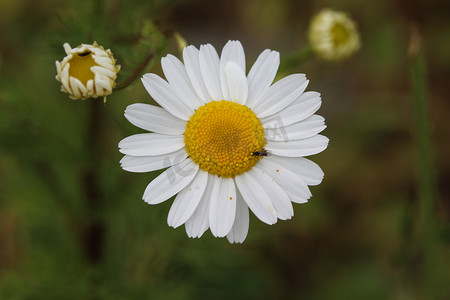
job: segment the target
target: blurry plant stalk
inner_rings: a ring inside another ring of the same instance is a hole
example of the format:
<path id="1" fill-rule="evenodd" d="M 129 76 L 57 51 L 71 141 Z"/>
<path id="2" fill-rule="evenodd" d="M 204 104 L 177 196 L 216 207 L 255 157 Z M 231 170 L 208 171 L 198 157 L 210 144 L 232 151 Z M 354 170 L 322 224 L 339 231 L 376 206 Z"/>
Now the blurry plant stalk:
<path id="1" fill-rule="evenodd" d="M 125 88 L 132 84 L 139 76 L 144 70 L 152 60 L 155 56 L 156 54 L 155 50 L 151 50 L 149 55 L 143 60 L 129 77 L 122 81 L 122 82 L 118 83 L 114 89 L 114 91 L 120 90 Z"/>
<path id="2" fill-rule="evenodd" d="M 142 30 L 141 35 L 142 35 L 141 42 L 142 40 L 146 46 L 147 42 L 150 49 L 149 50 L 149 54 L 145 57 L 128 77 L 119 83 L 115 86 L 114 91 L 120 90 L 125 88 L 132 84 L 144 71 L 160 53 L 166 47 L 164 46 L 159 52 L 157 48 L 153 46 L 152 40 L 157 39 L 156 35 L 161 33 L 167 40 L 172 38 L 175 42 L 181 54 L 183 49 L 187 44 L 185 40 L 179 33 L 175 31 L 159 32 L 155 33 L 157 30 L 151 22 L 147 22 Z"/>
<path id="3" fill-rule="evenodd" d="M 91 101 L 89 109 L 88 123 L 86 135 L 86 146 L 90 149 L 88 158 L 88 164 L 81 176 L 81 183 L 83 187 L 87 206 L 87 222 L 82 233 L 82 243 L 86 257 L 90 263 L 95 264 L 101 261 L 103 255 L 104 239 L 106 228 L 102 220 L 101 212 L 103 211 L 104 199 L 99 180 L 101 176 L 101 152 L 103 124 L 103 103 L 96 101 Z"/>
<path id="4" fill-rule="evenodd" d="M 280 62 L 280 66 L 279 68 L 281 73 L 287 73 L 291 70 L 303 64 L 314 56 L 314 52 L 311 46 L 308 44 L 298 51 L 288 56 Z"/>
<path id="5" fill-rule="evenodd" d="M 426 74 L 423 50 L 421 43 L 421 37 L 416 27 L 412 27 L 411 39 L 409 47 L 410 63 L 410 73 L 412 93 L 412 103 L 414 118 L 414 134 L 416 146 L 417 170 L 418 220 L 415 225 L 416 231 L 416 241 L 422 256 L 422 271 L 420 281 L 422 284 L 422 291 L 427 299 L 435 299 L 437 288 L 434 278 L 439 278 L 439 265 L 437 261 L 436 252 L 438 240 L 437 231 L 437 224 L 435 182 L 435 176 L 433 150 L 431 139 L 429 112 L 429 105 L 426 90 Z"/>

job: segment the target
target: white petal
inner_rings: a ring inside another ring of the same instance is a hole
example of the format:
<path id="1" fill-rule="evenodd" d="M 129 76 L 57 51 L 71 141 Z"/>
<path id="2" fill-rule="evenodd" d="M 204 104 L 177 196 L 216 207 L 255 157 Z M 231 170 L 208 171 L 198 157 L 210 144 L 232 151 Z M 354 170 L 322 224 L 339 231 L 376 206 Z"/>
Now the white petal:
<path id="1" fill-rule="evenodd" d="M 58 61 L 55 61 L 56 69 L 57 67 L 57 72 L 56 79 L 60 81 L 61 65 L 62 64 Z"/>
<path id="2" fill-rule="evenodd" d="M 301 177 L 282 166 L 271 160 L 272 156 L 270 156 L 260 160 L 257 164 L 257 168 L 262 170 L 274 180 L 290 197 L 292 195 L 296 197 L 290 199 L 294 202 L 304 201 L 304 199 L 309 199 L 312 195 L 308 187 Z"/>
<path id="3" fill-rule="evenodd" d="M 246 68 L 245 57 L 245 53 L 241 43 L 237 40 L 233 41 L 229 40 L 226 44 L 223 49 L 220 57 L 221 65 L 225 66 L 228 62 L 234 62 L 245 72 Z"/>
<path id="4" fill-rule="evenodd" d="M 208 179 L 207 186 L 203 195 L 199 203 L 197 208 L 193 214 L 188 220 L 185 224 L 186 232 L 188 236 L 194 238 L 198 238 L 202 236 L 204 232 L 208 229 L 209 225 L 209 209 L 214 183 L 218 176 L 212 175 L 206 172 L 208 175 Z M 205 171 L 200 170 L 199 172 L 203 172 Z"/>
<path id="5" fill-rule="evenodd" d="M 87 89 L 83 83 L 78 79 L 73 77 L 71 77 L 71 82 L 72 88 L 73 90 L 75 85 L 77 90 L 78 89 L 81 94 L 83 97 L 87 96 Z"/>
<path id="6" fill-rule="evenodd" d="M 186 159 L 188 155 L 184 147 L 180 150 L 170 153 L 161 155 L 153 156 L 134 156 L 126 155 L 122 158 L 120 162 L 123 169 L 130 172 L 136 172 L 140 173 L 145 172 L 149 172 L 169 167 L 173 165 L 177 164 Z"/>
<path id="7" fill-rule="evenodd" d="M 136 134 L 128 137 L 119 142 L 119 149 L 121 153 L 130 155 L 135 156 L 154 156 L 158 155 L 167 154 L 178 150 L 184 147 L 184 135 L 173 136 L 154 133 L 143 133 L 141 134 Z"/>
<path id="8" fill-rule="evenodd" d="M 186 128 L 186 121 L 180 119 L 175 117 L 162 108 L 151 105 L 140 103 L 135 103 L 127 107 L 125 111 L 125 117 L 134 125 L 140 128 L 158 133 L 172 135 L 182 135 Z"/>
<path id="9" fill-rule="evenodd" d="M 69 74 L 70 63 L 67 63 L 63 69 L 60 78 L 61 78 L 61 82 L 63 86 L 67 92 L 71 93 L 71 90 L 69 86 L 70 77 Z"/>
<path id="10" fill-rule="evenodd" d="M 324 174 L 320 167 L 315 163 L 308 159 L 301 157 L 281 157 L 276 155 L 270 156 L 270 160 L 286 168 L 292 172 L 300 175 L 304 181 L 308 185 L 317 185 L 321 183 L 323 179 Z"/>
<path id="11" fill-rule="evenodd" d="M 277 223 L 277 213 L 268 195 L 264 191 L 261 185 L 251 173 L 252 170 L 235 177 L 235 181 L 238 188 L 245 201 L 248 206 L 252 211 L 261 221 L 270 225 Z"/>
<path id="12" fill-rule="evenodd" d="M 229 233 L 234 222 L 236 214 L 236 190 L 234 182 L 232 178 L 225 178 L 219 177 L 214 183 L 214 185 L 210 201 L 209 222 L 212 234 L 216 237 L 223 237 Z"/>
<path id="13" fill-rule="evenodd" d="M 307 156 L 319 153 L 327 148 L 329 140 L 328 138 L 319 134 L 309 138 L 298 140 L 289 141 L 285 142 L 273 141 L 268 140 L 265 149 L 268 150 L 273 154 L 281 156 L 294 157 L 300 157 Z"/>
<path id="14" fill-rule="evenodd" d="M 98 73 L 108 77 L 113 78 L 116 76 L 116 72 L 100 66 L 94 66 L 90 68 L 91 72 L 95 73 L 94 74 Z"/>
<path id="15" fill-rule="evenodd" d="M 193 87 L 200 99 L 204 101 L 205 103 L 212 99 L 205 85 L 205 83 L 202 77 L 200 66 L 199 57 L 199 50 L 193 46 L 188 46 L 183 49 L 183 58 L 185 67 L 188 75 Z"/>
<path id="16" fill-rule="evenodd" d="M 158 204 L 168 199 L 179 192 L 191 182 L 195 176 L 199 168 L 198 165 L 188 158 L 179 164 L 172 166 L 153 180 L 147 187 L 143 196 L 144 201 L 150 204 Z"/>
<path id="17" fill-rule="evenodd" d="M 154 74 L 144 74 L 142 81 L 145 88 L 155 101 L 170 113 L 179 118 L 183 120 L 188 121 L 190 117 L 194 112 L 192 106 L 185 103 L 176 96 L 173 92 L 169 84 L 164 80 L 160 77 Z"/>
<path id="18" fill-rule="evenodd" d="M 228 96 L 226 99 L 243 105 L 246 103 L 248 91 L 247 79 L 244 72 L 240 67 L 240 66 L 233 62 L 228 62 L 224 69 L 225 76 L 224 80 L 226 84 L 224 88 L 228 88 Z"/>
<path id="19" fill-rule="evenodd" d="M 316 135 L 325 129 L 326 127 L 324 118 L 318 115 L 314 115 L 300 122 L 289 125 L 285 127 L 281 127 L 267 128 L 264 130 L 266 139 L 274 141 L 282 141 L 287 142 L 287 141 L 303 139 Z"/>
<path id="20" fill-rule="evenodd" d="M 277 126 L 287 126 L 291 124 L 296 123 L 305 119 L 309 117 L 315 113 L 319 109 L 321 105 L 321 101 L 320 94 L 316 92 L 305 92 L 299 97 L 290 105 L 276 114 L 260 119 L 262 123 L 264 128 L 267 128 Z"/>
<path id="21" fill-rule="evenodd" d="M 227 234 L 227 238 L 230 243 L 242 243 L 247 236 L 249 227 L 249 210 L 247 205 L 237 189 L 236 198 L 236 215 L 234 223 L 231 231 Z"/>
<path id="22" fill-rule="evenodd" d="M 98 92 L 96 93 L 108 91 L 109 93 L 112 89 L 111 80 L 107 77 L 97 73 L 96 75 L 95 73 L 94 83 L 95 81 L 95 90 Z"/>
<path id="23" fill-rule="evenodd" d="M 179 59 L 174 56 L 169 54 L 161 60 L 161 65 L 164 73 L 173 91 L 177 96 L 180 99 L 184 100 L 185 103 L 189 103 L 194 109 L 196 109 L 205 103 L 198 96 L 194 91 L 188 75 L 185 68 L 183 64 Z"/>
<path id="24" fill-rule="evenodd" d="M 271 200 L 276 210 L 278 218 L 282 220 L 292 219 L 291 218 L 294 214 L 293 207 L 291 202 L 288 196 L 282 188 L 277 184 L 273 178 L 272 178 L 262 170 L 256 167 L 251 170 L 256 180 L 261 183 L 261 186 L 267 194 Z"/>
<path id="25" fill-rule="evenodd" d="M 78 79 L 71 76 L 70 75 L 70 80 L 69 78 L 71 89 L 72 87 L 72 94 L 76 97 L 81 97 L 81 90 L 80 92 L 79 87 L 83 84 L 78 84 L 81 83 Z"/>
<path id="26" fill-rule="evenodd" d="M 267 92 L 275 77 L 280 63 L 280 56 L 277 51 L 273 51 L 266 49 L 261 53 L 252 67 L 248 74 L 248 84 L 249 88 L 247 105 L 252 106 L 257 104 L 259 97 Z"/>
<path id="27" fill-rule="evenodd" d="M 222 93 L 224 100 L 231 100 L 230 97 L 231 96 L 229 92 L 228 81 L 225 70 L 226 67 L 229 62 L 233 62 L 237 64 L 244 74 L 245 77 L 245 54 L 242 46 L 239 41 L 228 41 L 224 47 L 221 54 L 220 61 L 220 77 Z"/>
<path id="28" fill-rule="evenodd" d="M 92 79 L 88 80 L 88 81 L 86 85 L 86 87 L 89 92 L 89 93 L 93 93 L 94 89 L 94 81 L 95 80 Z"/>
<path id="29" fill-rule="evenodd" d="M 300 204 L 307 203 L 309 198 L 307 198 L 307 197 L 292 193 L 292 192 L 285 190 L 286 194 L 288 195 L 292 202 Z"/>
<path id="30" fill-rule="evenodd" d="M 175 228 L 185 223 L 192 215 L 196 209 L 204 193 L 207 184 L 208 174 L 207 172 L 203 172 L 199 171 L 196 175 L 191 184 L 187 186 L 182 190 L 177 195 L 170 209 L 168 216 L 168 225 Z"/>
<path id="31" fill-rule="evenodd" d="M 307 87 L 308 83 L 304 74 L 293 74 L 282 79 L 273 84 L 265 94 L 261 96 L 261 101 L 258 101 L 253 107 L 249 107 L 257 114 L 258 118 L 263 118 L 269 116 L 278 112 L 292 103 L 300 96 Z"/>
<path id="32" fill-rule="evenodd" d="M 102 67 L 109 69 L 111 71 L 117 72 L 116 71 L 115 62 L 109 57 L 98 56 L 96 55 L 92 55 L 92 57 L 96 63 L 97 64 Z M 114 75 L 111 77 L 114 78 Z"/>
<path id="33" fill-rule="evenodd" d="M 67 55 L 68 55 L 70 54 L 72 49 L 70 45 L 71 44 L 68 44 L 67 42 L 63 44 L 64 49 Z"/>
<path id="34" fill-rule="evenodd" d="M 201 72 L 204 82 L 209 94 L 213 98 L 210 100 L 218 100 L 216 101 L 224 100 L 221 89 L 220 78 L 220 62 L 219 57 L 216 51 L 212 45 L 208 44 L 200 46 L 199 60 Z"/>

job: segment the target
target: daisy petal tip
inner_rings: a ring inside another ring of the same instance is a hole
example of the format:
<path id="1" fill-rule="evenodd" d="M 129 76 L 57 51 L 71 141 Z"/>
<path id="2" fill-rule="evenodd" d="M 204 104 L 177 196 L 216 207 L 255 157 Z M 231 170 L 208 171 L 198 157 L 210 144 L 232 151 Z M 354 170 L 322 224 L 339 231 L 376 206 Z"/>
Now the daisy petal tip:
<path id="1" fill-rule="evenodd" d="M 232 239 L 227 237 L 227 241 L 228 240 L 230 244 L 244 244 L 242 243 L 246 240 L 244 239 L 240 240 Z"/>
<path id="2" fill-rule="evenodd" d="M 231 225 L 226 227 L 230 227 L 230 228 L 226 228 L 222 226 L 220 227 L 214 226 L 210 226 L 211 233 L 212 233 L 214 237 L 222 238 L 228 235 L 231 230 Z"/>
<path id="3" fill-rule="evenodd" d="M 191 45 L 188 46 L 183 49 L 183 51 L 190 51 L 195 50 L 193 51 L 198 50 L 195 46 Z"/>
<path id="4" fill-rule="evenodd" d="M 170 223 L 168 219 L 168 226 L 173 228 L 175 229 L 181 226 L 182 224 L 183 226 L 182 222 L 181 225 L 178 221 L 178 223 L 173 222 L 173 221 L 171 222 Z"/>
<path id="5" fill-rule="evenodd" d="M 305 76 L 300 80 L 303 80 L 303 84 L 302 82 L 301 87 L 303 90 L 302 94 L 303 94 L 305 89 L 306 89 L 309 84 L 309 79 L 305 78 L 307 77 Z"/>
<path id="6" fill-rule="evenodd" d="M 214 237 L 221 238 L 225 237 L 227 234 L 225 234 L 222 232 L 213 232 L 212 228 L 211 231 Z"/>

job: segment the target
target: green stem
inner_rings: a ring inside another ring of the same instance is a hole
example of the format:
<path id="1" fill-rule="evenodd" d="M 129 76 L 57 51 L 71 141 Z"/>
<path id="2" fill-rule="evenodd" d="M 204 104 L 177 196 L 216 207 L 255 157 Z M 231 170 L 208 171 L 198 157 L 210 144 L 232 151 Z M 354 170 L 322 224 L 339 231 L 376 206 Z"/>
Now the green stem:
<path id="1" fill-rule="evenodd" d="M 123 89 L 127 87 L 135 81 L 136 79 L 156 55 L 156 51 L 152 50 L 148 56 L 143 60 L 132 74 L 122 82 L 118 83 L 114 89 L 116 91 Z"/>
<path id="2" fill-rule="evenodd" d="M 87 211 L 87 223 L 84 229 L 83 236 L 83 248 L 88 261 L 94 265 L 99 263 L 103 257 L 104 237 L 106 228 L 102 220 L 101 215 L 103 204 L 103 200 L 99 178 L 101 165 L 101 149 L 102 125 L 103 104 L 99 101 L 90 101 L 89 123 L 87 129 L 87 148 L 89 152 L 89 157 L 88 165 L 82 175 L 81 182 L 84 189 Z"/>
<path id="3" fill-rule="evenodd" d="M 426 75 L 424 55 L 420 45 L 420 37 L 417 32 L 413 32 L 412 40 L 411 44 L 410 73 L 412 93 L 412 102 L 414 118 L 414 134 L 417 151 L 417 188 L 419 212 L 417 223 L 417 242 L 422 255 L 422 272 L 420 280 L 423 284 L 421 293 L 424 293 L 425 298 L 432 299 L 436 299 L 436 288 L 435 288 L 437 276 L 436 272 L 438 267 L 436 262 L 437 231 L 435 181 L 433 152 L 430 134 L 429 105 L 426 90 Z"/>
<path id="4" fill-rule="evenodd" d="M 299 51 L 292 54 L 283 59 L 280 63 L 280 69 L 279 67 L 280 72 L 287 72 L 302 64 L 312 57 L 314 53 L 312 48 L 311 48 L 309 44 L 303 48 Z"/>

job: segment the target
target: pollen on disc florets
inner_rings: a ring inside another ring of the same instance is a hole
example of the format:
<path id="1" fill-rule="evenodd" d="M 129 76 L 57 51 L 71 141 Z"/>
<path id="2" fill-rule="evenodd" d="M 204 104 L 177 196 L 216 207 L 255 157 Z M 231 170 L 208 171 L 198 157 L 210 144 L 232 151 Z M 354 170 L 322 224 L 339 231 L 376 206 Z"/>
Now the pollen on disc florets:
<path id="1" fill-rule="evenodd" d="M 56 78 L 61 84 L 61 91 L 68 93 L 70 98 L 75 99 L 81 98 L 83 100 L 91 97 L 95 98 L 110 95 L 115 85 L 115 81 L 121 66 L 116 64 L 116 60 L 110 50 L 106 50 L 95 42 L 91 45 L 87 44 L 82 44 L 75 48 L 73 48 L 67 43 L 64 44 L 64 48 L 67 55 L 61 62 L 56 61 L 57 74 Z"/>
<path id="2" fill-rule="evenodd" d="M 265 144 L 264 131 L 261 123 L 253 111 L 243 105 L 228 101 L 223 100 L 221 101 L 214 101 L 200 107 L 192 116 L 186 126 L 186 129 L 184 133 L 186 150 L 189 156 L 201 169 L 210 173 L 224 177 L 234 177 L 251 169 L 261 157 L 253 155 L 254 152 L 262 151 Z"/>

